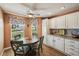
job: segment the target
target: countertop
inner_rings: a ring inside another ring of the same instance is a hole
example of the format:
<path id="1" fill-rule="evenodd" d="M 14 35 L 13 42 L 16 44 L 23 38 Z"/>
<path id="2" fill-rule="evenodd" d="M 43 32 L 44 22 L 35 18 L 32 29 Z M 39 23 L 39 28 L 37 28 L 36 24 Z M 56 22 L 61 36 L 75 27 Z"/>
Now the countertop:
<path id="1" fill-rule="evenodd" d="M 65 38 L 63 39 L 75 40 L 79 41 L 79 38 L 71 37 L 73 36 L 62 35 L 52 34 L 48 34 L 51 35 L 58 37 Z"/>

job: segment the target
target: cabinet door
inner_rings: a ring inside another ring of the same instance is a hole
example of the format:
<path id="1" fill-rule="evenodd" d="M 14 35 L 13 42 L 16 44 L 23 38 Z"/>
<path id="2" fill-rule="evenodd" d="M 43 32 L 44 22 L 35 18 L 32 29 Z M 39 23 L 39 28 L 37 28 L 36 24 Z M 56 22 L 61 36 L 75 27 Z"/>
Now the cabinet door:
<path id="1" fill-rule="evenodd" d="M 57 18 L 56 23 L 57 25 L 56 26 L 57 28 L 62 29 L 66 27 L 65 24 L 65 16 L 62 16 Z"/>
<path id="2" fill-rule="evenodd" d="M 51 20 L 50 18 L 48 25 L 49 23 L 49 28 L 53 28 L 51 29 L 55 28 L 54 29 L 56 28 L 55 22 L 56 24 L 55 19 L 57 18 L 52 18 Z"/>
<path id="3" fill-rule="evenodd" d="M 77 18 L 77 13 L 74 13 L 66 15 L 66 27 L 72 29 L 77 28 L 78 23 L 77 22 L 78 16 Z"/>
<path id="4" fill-rule="evenodd" d="M 61 51 L 64 52 L 64 38 L 59 38 L 57 42 L 59 47 L 57 48 Z"/>
<path id="5" fill-rule="evenodd" d="M 79 42 L 74 40 L 66 39 L 65 40 L 65 53 L 67 53 L 67 54 L 75 56 L 75 55 L 78 56 L 79 54 L 79 45 L 78 47 L 79 43 Z"/>
<path id="6" fill-rule="evenodd" d="M 47 35 L 46 38 L 46 45 L 50 46 L 50 44 L 49 39 L 50 41 L 49 35 Z"/>
<path id="7" fill-rule="evenodd" d="M 47 35 L 46 38 L 46 45 L 49 46 L 49 43 Z"/>
<path id="8" fill-rule="evenodd" d="M 50 47 L 53 47 L 53 36 L 51 36 L 53 35 L 49 36 L 49 43 Z"/>
<path id="9" fill-rule="evenodd" d="M 53 37 L 52 35 L 47 35 L 47 45 L 51 47 L 53 46 L 53 41 L 52 43 Z"/>
<path id="10" fill-rule="evenodd" d="M 51 23 L 52 19 L 49 19 L 48 22 L 48 27 L 51 28 L 52 28 L 52 21 Z"/>
<path id="11" fill-rule="evenodd" d="M 46 44 L 47 44 L 46 41 L 46 35 L 44 35 L 44 39 L 43 43 Z"/>
<path id="12" fill-rule="evenodd" d="M 55 37 L 54 41 L 55 39 L 54 47 L 59 50 L 63 52 L 64 52 L 64 39 L 59 37 Z"/>
<path id="13" fill-rule="evenodd" d="M 78 24 L 77 28 L 79 29 L 79 12 L 77 12 L 78 16 Z"/>
<path id="14" fill-rule="evenodd" d="M 55 47 L 57 50 L 58 46 L 58 37 L 55 37 L 55 35 L 53 41 L 54 45 L 54 49 Z"/>

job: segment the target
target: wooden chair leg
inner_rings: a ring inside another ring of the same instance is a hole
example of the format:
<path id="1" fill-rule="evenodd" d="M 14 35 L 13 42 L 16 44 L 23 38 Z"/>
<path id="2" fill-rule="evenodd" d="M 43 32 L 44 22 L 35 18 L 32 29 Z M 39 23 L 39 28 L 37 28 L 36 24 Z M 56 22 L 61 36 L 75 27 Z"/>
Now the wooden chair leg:
<path id="1" fill-rule="evenodd" d="M 38 54 L 40 57 L 40 50 L 38 48 Z"/>
<path id="2" fill-rule="evenodd" d="M 16 53 L 14 53 L 14 56 L 16 56 Z"/>
<path id="3" fill-rule="evenodd" d="M 43 52 L 43 48 L 41 46 L 41 52 Z"/>

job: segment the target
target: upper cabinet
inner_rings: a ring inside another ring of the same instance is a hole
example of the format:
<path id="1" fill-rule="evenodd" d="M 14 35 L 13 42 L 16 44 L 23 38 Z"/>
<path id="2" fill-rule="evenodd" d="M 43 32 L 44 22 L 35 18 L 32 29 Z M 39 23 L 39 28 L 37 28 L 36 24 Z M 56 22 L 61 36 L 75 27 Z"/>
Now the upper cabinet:
<path id="1" fill-rule="evenodd" d="M 56 23 L 56 28 L 61 29 L 65 28 L 65 16 L 60 16 L 62 17 L 57 17 L 56 21 L 55 25 Z"/>
<path id="2" fill-rule="evenodd" d="M 79 29 L 79 12 L 76 12 L 62 16 L 50 19 L 49 20 L 49 28 L 54 29 Z"/>
<path id="3" fill-rule="evenodd" d="M 78 28 L 78 21 L 77 23 L 78 19 L 78 12 L 74 13 L 73 13 L 66 15 L 66 28 L 69 29 L 74 29 Z"/>
<path id="4" fill-rule="evenodd" d="M 56 18 L 51 18 L 53 19 L 49 19 L 48 24 L 49 24 L 49 28 L 56 29 L 56 23 L 55 25 L 56 21 Z"/>
<path id="5" fill-rule="evenodd" d="M 53 18 L 49 20 L 49 28 L 56 29 L 61 29 L 65 28 L 65 16 L 63 16 L 59 17 Z"/>

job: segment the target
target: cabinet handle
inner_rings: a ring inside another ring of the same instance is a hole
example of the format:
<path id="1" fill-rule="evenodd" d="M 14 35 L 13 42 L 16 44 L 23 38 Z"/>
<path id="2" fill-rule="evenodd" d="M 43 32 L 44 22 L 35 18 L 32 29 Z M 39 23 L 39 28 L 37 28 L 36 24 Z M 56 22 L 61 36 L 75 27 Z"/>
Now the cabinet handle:
<path id="1" fill-rule="evenodd" d="M 54 40 L 53 39 L 53 41 L 54 41 Z"/>
<path id="2" fill-rule="evenodd" d="M 71 41 L 70 41 L 70 43 L 76 43 Z"/>
<path id="3" fill-rule="evenodd" d="M 70 53 L 71 55 L 75 55 L 71 52 Z"/>
<path id="4" fill-rule="evenodd" d="M 74 45 L 69 45 L 72 47 L 74 47 Z"/>
<path id="5" fill-rule="evenodd" d="M 71 48 L 69 49 L 73 50 L 75 49 Z"/>
<path id="6" fill-rule="evenodd" d="M 56 40 L 53 40 L 53 42 L 56 42 Z"/>

